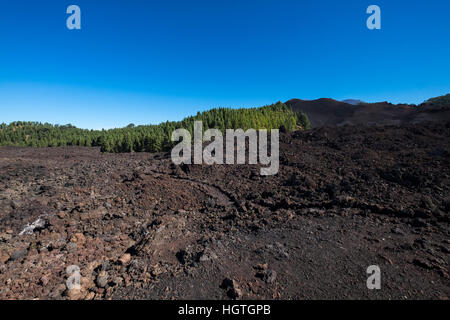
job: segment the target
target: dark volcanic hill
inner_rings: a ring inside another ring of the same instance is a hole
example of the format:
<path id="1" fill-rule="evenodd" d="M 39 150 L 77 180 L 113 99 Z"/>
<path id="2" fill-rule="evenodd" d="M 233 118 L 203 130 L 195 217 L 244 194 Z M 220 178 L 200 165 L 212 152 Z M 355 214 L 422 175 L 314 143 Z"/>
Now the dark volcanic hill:
<path id="1" fill-rule="evenodd" d="M 345 99 L 347 100 L 342 100 L 342 102 L 347 103 L 353 105 L 358 105 L 366 102 L 363 101 L 358 99 Z"/>
<path id="2" fill-rule="evenodd" d="M 311 123 L 311 127 L 320 127 L 326 125 L 335 125 L 340 124 L 353 116 L 356 107 L 347 103 L 325 98 L 315 100 L 309 100 L 291 99 L 285 103 L 295 111 L 302 111 L 306 113 L 310 119 Z"/>
<path id="3" fill-rule="evenodd" d="M 424 103 L 418 106 L 414 105 L 402 104 L 395 105 L 388 102 L 370 103 L 364 103 L 356 105 L 331 99 L 325 98 L 314 100 L 308 100 L 292 99 L 285 103 L 295 111 L 303 111 L 309 116 L 312 128 L 324 126 L 361 125 L 395 125 L 407 123 L 416 123 L 428 121 L 450 121 L 450 103 L 447 102 L 447 96 L 431 99 Z"/>

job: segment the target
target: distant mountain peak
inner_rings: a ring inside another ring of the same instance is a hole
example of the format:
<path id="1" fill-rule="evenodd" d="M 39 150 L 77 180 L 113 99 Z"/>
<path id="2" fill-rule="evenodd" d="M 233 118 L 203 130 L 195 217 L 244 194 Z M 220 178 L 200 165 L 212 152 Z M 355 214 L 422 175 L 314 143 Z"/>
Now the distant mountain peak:
<path id="1" fill-rule="evenodd" d="M 365 102 L 361 100 L 357 99 L 345 99 L 347 100 L 343 100 L 341 101 L 348 104 L 355 105 L 364 104 Z"/>

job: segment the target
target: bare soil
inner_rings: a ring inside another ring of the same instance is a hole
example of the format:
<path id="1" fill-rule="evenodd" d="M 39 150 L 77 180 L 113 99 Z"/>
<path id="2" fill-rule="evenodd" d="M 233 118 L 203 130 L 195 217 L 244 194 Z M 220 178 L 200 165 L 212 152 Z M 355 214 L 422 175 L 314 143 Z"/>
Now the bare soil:
<path id="1" fill-rule="evenodd" d="M 450 154 L 450 122 L 398 126 L 320 128 L 312 131 L 282 134 L 280 138 L 280 170 L 276 176 L 260 177 L 258 165 L 172 165 L 169 153 L 149 154 L 103 154 L 93 148 L 0 148 L 0 299 L 390 299 L 448 299 L 450 292 L 449 270 Z M 366 268 L 377 264 L 381 270 L 381 290 L 368 290 Z M 66 267 L 77 264 L 81 271 L 81 289 L 68 290 Z"/>

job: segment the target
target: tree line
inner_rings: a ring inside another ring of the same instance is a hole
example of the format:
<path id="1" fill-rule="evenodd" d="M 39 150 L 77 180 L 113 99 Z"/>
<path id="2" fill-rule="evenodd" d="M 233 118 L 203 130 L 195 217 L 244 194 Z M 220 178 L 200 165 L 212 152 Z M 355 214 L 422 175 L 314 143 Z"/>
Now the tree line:
<path id="1" fill-rule="evenodd" d="M 88 130 L 78 128 L 70 124 L 64 125 L 55 125 L 37 122 L 13 122 L 9 124 L 0 124 L 0 146 L 54 147 L 63 146 L 75 146 L 100 147 L 102 152 L 156 152 L 169 150 L 176 142 L 171 142 L 171 135 L 174 130 L 180 128 L 185 128 L 193 134 L 194 121 L 203 121 L 204 130 L 215 127 L 225 133 L 225 129 L 236 129 L 240 128 L 246 130 L 250 128 L 267 130 L 283 128 L 288 131 L 300 129 L 309 129 L 309 119 L 303 112 L 295 113 L 283 103 L 278 103 L 258 108 L 243 108 L 239 109 L 217 108 L 202 112 L 179 121 L 169 121 L 156 125 L 145 125 L 135 126 L 131 124 L 126 127 L 106 130 Z"/>

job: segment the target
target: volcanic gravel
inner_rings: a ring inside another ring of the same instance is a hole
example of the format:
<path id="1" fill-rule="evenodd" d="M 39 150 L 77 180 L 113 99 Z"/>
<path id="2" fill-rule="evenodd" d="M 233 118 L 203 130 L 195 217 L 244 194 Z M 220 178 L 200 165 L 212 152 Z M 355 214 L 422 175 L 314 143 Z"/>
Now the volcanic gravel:
<path id="1" fill-rule="evenodd" d="M 346 126 L 280 134 L 280 170 L 276 176 L 260 176 L 258 165 L 173 165 L 169 153 L 105 154 L 94 148 L 0 148 L 0 299 L 424 299 L 448 299 L 450 291 L 449 271 L 450 153 L 450 124 L 424 123 L 415 125 L 367 127 Z M 381 290 L 369 290 L 366 285 L 367 267 L 378 264 L 381 271 Z M 80 287 L 69 290 L 67 268 L 74 265 L 80 269 Z"/>

